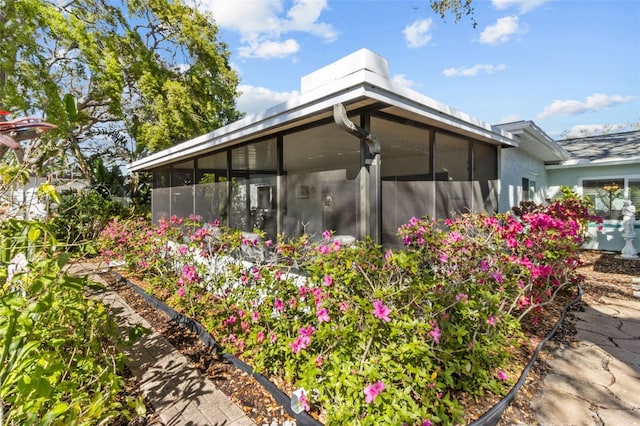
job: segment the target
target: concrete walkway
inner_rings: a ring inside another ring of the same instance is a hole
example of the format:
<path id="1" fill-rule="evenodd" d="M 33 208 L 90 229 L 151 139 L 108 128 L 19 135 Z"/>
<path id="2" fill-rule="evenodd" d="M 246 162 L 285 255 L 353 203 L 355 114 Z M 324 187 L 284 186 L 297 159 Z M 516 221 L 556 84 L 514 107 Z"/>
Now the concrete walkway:
<path id="1" fill-rule="evenodd" d="M 190 365 L 188 360 L 165 339 L 155 331 L 138 340 L 131 348 L 124 349 L 131 361 L 128 366 L 139 382 L 143 392 L 150 402 L 163 425 L 172 426 L 247 426 L 256 425 L 246 414 L 198 370 Z M 138 324 L 150 329 L 150 325 L 115 292 L 108 290 L 97 295 L 111 309 L 119 326 L 123 327 Z M 104 283 L 99 276 L 95 274 L 95 266 L 76 264 L 71 266 L 70 272 L 80 276 L 89 275 L 92 280 Z"/>
<path id="2" fill-rule="evenodd" d="M 619 426 L 640 425 L 640 300 L 631 298 L 615 298 L 604 296 L 596 300 L 589 297 L 582 298 L 586 303 L 584 312 L 576 312 L 577 317 L 575 342 L 569 345 L 559 345 L 544 359 L 551 369 L 544 380 L 542 393 L 531 403 L 536 411 L 540 425 L 592 425 Z"/>

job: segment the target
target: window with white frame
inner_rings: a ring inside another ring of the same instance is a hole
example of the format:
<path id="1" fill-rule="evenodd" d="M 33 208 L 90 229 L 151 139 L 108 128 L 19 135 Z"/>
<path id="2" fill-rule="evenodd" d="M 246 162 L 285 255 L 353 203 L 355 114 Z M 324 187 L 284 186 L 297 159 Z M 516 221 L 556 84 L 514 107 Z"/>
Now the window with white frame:
<path id="1" fill-rule="evenodd" d="M 534 201 L 535 197 L 536 185 L 535 181 L 525 177 L 522 177 L 522 186 L 521 201 Z"/>
<path id="2" fill-rule="evenodd" d="M 636 219 L 640 219 L 640 187 L 640 176 L 633 178 L 611 178 L 583 179 L 582 184 L 583 196 L 591 201 L 593 205 L 593 213 L 607 219 L 619 220 L 622 219 L 622 208 L 624 204 L 624 200 L 629 199 L 636 208 Z"/>

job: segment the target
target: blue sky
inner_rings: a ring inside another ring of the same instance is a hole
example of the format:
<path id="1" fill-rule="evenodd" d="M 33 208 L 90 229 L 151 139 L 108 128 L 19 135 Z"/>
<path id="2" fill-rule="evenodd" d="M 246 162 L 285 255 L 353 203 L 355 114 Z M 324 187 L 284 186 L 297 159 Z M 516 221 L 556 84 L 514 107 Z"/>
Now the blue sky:
<path id="1" fill-rule="evenodd" d="M 197 0 L 198 8 L 212 12 L 220 31 L 220 40 L 228 44 L 233 66 L 239 73 L 242 95 L 237 103 L 239 109 L 250 114 L 261 111 L 299 94 L 301 77 L 361 48 L 367 48 L 388 59 L 392 78 L 427 96 L 492 124 L 520 120 L 532 120 L 552 137 L 559 138 L 566 132 L 578 136 L 582 130 L 592 131 L 606 125 L 617 131 L 640 122 L 640 0 L 473 0 L 476 29 L 466 17 L 456 24 L 451 15 L 444 21 L 431 10 L 427 0 Z"/>

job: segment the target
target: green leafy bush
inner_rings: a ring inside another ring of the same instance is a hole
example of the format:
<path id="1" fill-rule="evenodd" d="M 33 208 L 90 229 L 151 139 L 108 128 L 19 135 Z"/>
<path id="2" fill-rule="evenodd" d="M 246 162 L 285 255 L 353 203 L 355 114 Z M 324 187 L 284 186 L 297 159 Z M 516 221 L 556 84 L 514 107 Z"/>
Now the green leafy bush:
<path id="1" fill-rule="evenodd" d="M 129 209 L 120 202 L 109 200 L 93 189 L 77 192 L 66 192 L 61 195 L 59 204 L 50 218 L 50 226 L 53 233 L 59 241 L 65 245 L 69 251 L 82 251 L 90 253 L 96 253 L 92 243 L 97 239 L 108 222 L 115 217 L 130 217 Z"/>
<path id="2" fill-rule="evenodd" d="M 74 277 L 62 272 L 70 256 L 55 251 L 59 244 L 43 223 L 11 220 L 0 223 L 0 319 L 0 388 L 0 425 L 33 424 L 107 424 L 117 419 L 126 418 L 136 411 L 144 412 L 144 405 L 141 401 L 121 397 L 124 389 L 123 369 L 124 356 L 116 348 L 119 334 L 104 305 L 88 297 L 86 291 L 93 286 L 86 278 Z"/>
<path id="3" fill-rule="evenodd" d="M 589 219 L 567 211 L 577 206 L 573 199 L 519 216 L 466 214 L 438 223 L 428 218 L 412 219 L 398 231 L 406 246 L 405 250 L 385 251 L 367 239 L 345 247 L 326 230 L 321 239 L 307 236 L 282 244 L 244 237 L 241 233 L 210 224 L 202 227 L 193 219 L 172 218 L 155 226 L 143 221 L 114 221 L 104 231 L 101 243 L 106 258 L 124 260 L 126 265 L 147 277 L 150 291 L 204 324 L 219 343 L 267 376 L 284 379 L 288 390 L 300 388 L 299 408 L 319 412 L 327 424 L 450 424 L 464 421 L 459 395 L 504 394 L 516 379 L 520 369 L 509 359 L 513 347 L 523 344 L 521 330 L 522 321 L 537 321 L 538 313 L 561 292 L 581 280 L 575 272 L 581 240 L 581 223 Z"/>

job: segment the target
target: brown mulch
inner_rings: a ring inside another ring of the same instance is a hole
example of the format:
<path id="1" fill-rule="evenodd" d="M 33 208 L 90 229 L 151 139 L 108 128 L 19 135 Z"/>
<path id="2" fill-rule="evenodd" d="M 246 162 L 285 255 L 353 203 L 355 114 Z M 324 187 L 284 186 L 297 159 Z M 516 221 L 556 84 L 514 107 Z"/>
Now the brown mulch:
<path id="1" fill-rule="evenodd" d="M 112 274 L 108 273 L 102 276 L 113 289 L 117 291 L 124 300 L 147 320 L 153 328 L 185 355 L 193 364 L 211 379 L 220 390 L 231 397 L 257 425 L 283 424 L 287 420 L 292 420 L 272 397 L 250 376 L 218 358 L 199 339 L 197 335 L 172 322 L 162 313 L 149 306 L 136 292 L 124 284 L 118 283 Z M 563 323 L 552 340 L 547 343 L 512 403 L 505 411 L 498 425 L 537 425 L 537 417 L 529 403 L 540 394 L 542 382 L 549 368 L 544 361 L 546 354 L 559 345 L 571 345 L 575 331 L 575 311 L 583 308 L 584 304 L 604 296 L 626 298 L 633 297 L 630 283 L 633 276 L 640 276 L 640 261 L 629 260 L 616 258 L 616 253 L 593 251 L 584 251 L 581 255 L 583 265 L 579 271 L 585 276 L 582 301 L 575 304 L 569 311 Z M 523 344 L 514 354 L 514 365 L 526 365 L 531 358 L 535 349 L 535 343 L 541 340 L 556 323 L 565 304 L 574 299 L 577 291 L 563 295 L 561 301 L 550 308 L 547 314 L 540 316 L 538 325 L 525 329 L 525 336 L 532 344 Z M 465 408 L 465 421 L 470 422 L 478 418 L 501 399 L 497 395 L 477 400 L 463 396 Z M 158 424 L 151 414 L 146 422 L 135 419 L 129 426 Z"/>
<path id="2" fill-rule="evenodd" d="M 141 315 L 157 333 L 161 335 L 187 358 L 193 365 L 210 379 L 218 389 L 230 397 L 258 425 L 282 424 L 286 420 L 293 420 L 266 390 L 249 375 L 223 360 L 218 359 L 210 348 L 200 341 L 198 335 L 172 321 L 163 313 L 150 306 L 137 292 L 122 282 L 118 282 L 114 275 L 110 273 L 103 273 L 100 277 L 125 300 L 127 304 Z M 135 418 L 128 426 L 157 425 L 161 422 L 151 413 L 147 418 L 146 422 Z M 152 411 L 154 407 L 148 406 L 148 410 Z"/>

